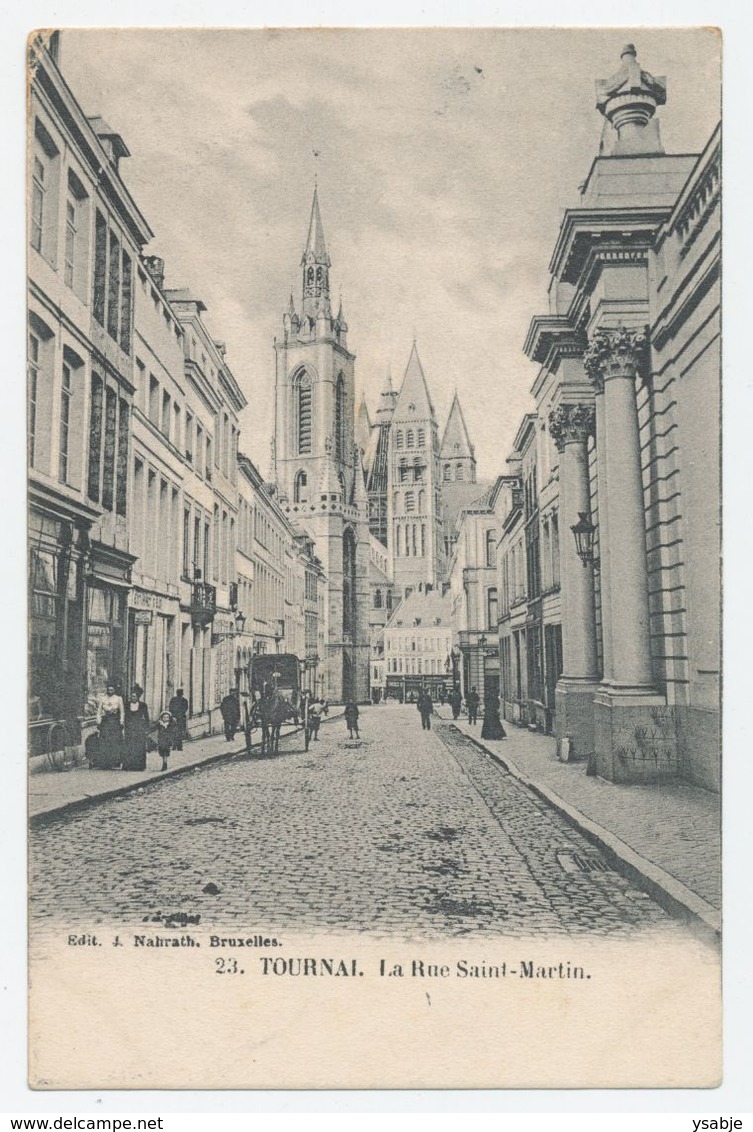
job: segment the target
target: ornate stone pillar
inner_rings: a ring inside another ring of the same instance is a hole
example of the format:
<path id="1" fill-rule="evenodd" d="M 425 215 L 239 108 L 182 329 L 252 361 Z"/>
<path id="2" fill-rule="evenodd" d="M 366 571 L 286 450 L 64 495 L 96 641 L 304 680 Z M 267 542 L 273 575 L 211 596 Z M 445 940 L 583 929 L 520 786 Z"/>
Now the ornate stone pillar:
<path id="1" fill-rule="evenodd" d="M 613 330 L 600 330 L 593 336 L 585 355 L 586 370 L 595 384 L 604 388 L 604 431 L 598 442 L 606 475 L 606 500 L 600 484 L 599 514 L 606 508 L 609 548 L 608 577 L 612 664 L 611 682 L 616 686 L 640 691 L 652 688 L 645 532 L 645 515 L 635 383 L 636 376 L 645 370 L 648 360 L 648 327 L 640 330 L 621 327 Z"/>
<path id="2" fill-rule="evenodd" d="M 592 404 L 562 403 L 549 415 L 549 432 L 560 454 L 560 551 L 563 649 L 563 672 L 556 689 L 556 729 L 559 738 L 569 737 L 573 757 L 585 758 L 594 750 L 593 699 L 598 683 L 598 670 L 593 572 L 592 564 L 583 565 L 568 527 L 577 522 L 579 512 L 590 513 L 590 486 L 588 462 L 588 438 L 594 434 L 595 413 Z"/>
<path id="3" fill-rule="evenodd" d="M 560 519 L 561 535 L 560 550 L 563 609 L 563 677 L 593 681 L 598 677 L 596 643 L 593 577 L 591 564 L 584 566 L 576 552 L 574 541 L 567 529 L 578 520 L 579 512 L 590 513 L 590 492 L 587 441 L 594 432 L 594 406 L 578 403 L 560 406 L 549 415 L 549 431 L 560 454 Z"/>
<path id="4" fill-rule="evenodd" d="M 676 764 L 676 738 L 673 721 L 661 711 L 666 701 L 654 688 L 651 660 L 644 501 L 635 380 L 649 368 L 648 328 L 622 328 L 598 330 L 592 338 L 583 361 L 596 388 L 604 391 L 597 395 L 597 436 L 600 538 L 606 533 L 606 555 L 602 551 L 603 621 L 607 642 L 611 641 L 611 669 L 605 668 L 605 679 L 594 698 L 594 746 L 597 773 L 617 782 L 646 782 L 673 775 Z"/>

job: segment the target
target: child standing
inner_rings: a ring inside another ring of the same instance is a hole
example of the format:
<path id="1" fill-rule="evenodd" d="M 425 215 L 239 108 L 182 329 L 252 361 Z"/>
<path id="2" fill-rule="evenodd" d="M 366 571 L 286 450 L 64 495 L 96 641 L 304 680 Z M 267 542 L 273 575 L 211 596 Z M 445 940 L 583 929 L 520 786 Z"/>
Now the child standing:
<path id="1" fill-rule="evenodd" d="M 162 759 L 162 765 L 160 769 L 165 772 L 168 768 L 168 758 L 174 743 L 174 721 L 170 711 L 163 711 L 160 716 L 157 731 L 157 747 L 158 753 Z"/>

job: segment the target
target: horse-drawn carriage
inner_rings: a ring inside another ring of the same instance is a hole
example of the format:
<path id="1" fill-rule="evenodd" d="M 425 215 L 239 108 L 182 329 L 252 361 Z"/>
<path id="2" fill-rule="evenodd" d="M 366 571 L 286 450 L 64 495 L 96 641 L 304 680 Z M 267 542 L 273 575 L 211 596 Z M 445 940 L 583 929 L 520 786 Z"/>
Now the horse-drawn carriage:
<path id="1" fill-rule="evenodd" d="M 256 726 L 261 728 L 261 755 L 278 752 L 281 727 L 285 721 L 292 720 L 297 727 L 306 704 L 301 695 L 299 660 L 294 654 L 274 654 L 254 657 L 249 664 L 249 682 L 252 692 L 252 701 L 246 724 L 249 734 L 249 750 L 250 746 L 250 733 Z"/>

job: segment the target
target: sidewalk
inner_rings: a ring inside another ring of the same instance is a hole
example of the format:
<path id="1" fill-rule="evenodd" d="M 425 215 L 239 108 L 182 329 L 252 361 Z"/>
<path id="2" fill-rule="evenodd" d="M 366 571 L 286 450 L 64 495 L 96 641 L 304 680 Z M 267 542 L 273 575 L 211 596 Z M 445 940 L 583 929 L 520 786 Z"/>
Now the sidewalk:
<path id="1" fill-rule="evenodd" d="M 481 741 L 481 721 L 474 727 L 462 716 L 455 725 L 519 779 L 561 812 L 625 872 L 631 873 L 658 902 L 675 914 L 701 921 L 716 933 L 721 928 L 721 821 L 719 796 L 689 784 L 675 783 L 642 786 L 614 784 L 601 778 L 587 776 L 585 763 L 561 763 L 557 758 L 554 738 L 530 732 L 504 721 L 507 739 Z M 445 707 L 439 717 L 451 721 L 451 713 Z"/>
<path id="2" fill-rule="evenodd" d="M 32 823 L 50 815 L 137 790 L 157 780 L 161 780 L 232 756 L 245 754 L 245 737 L 240 731 L 233 742 L 229 742 L 220 734 L 187 742 L 181 751 L 172 751 L 169 760 L 169 770 L 161 772 L 161 757 L 155 752 L 147 753 L 147 771 L 95 770 L 85 766 L 62 772 L 40 772 L 29 776 L 29 818 Z M 281 734 L 283 738 L 302 729 L 291 724 L 284 725 Z M 253 751 L 258 754 L 260 731 L 254 730 Z M 341 715 L 341 711 L 335 710 L 326 719 L 330 720 Z"/>

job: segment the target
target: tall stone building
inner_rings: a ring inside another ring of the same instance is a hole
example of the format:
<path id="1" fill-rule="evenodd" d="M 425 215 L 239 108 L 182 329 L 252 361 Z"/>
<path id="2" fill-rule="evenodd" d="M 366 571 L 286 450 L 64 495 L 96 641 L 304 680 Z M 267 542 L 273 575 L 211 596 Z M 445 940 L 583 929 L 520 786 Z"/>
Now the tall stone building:
<path id="1" fill-rule="evenodd" d="M 456 391 L 452 404 L 440 447 L 440 459 L 443 483 L 454 482 L 476 482 L 476 469 L 475 452 L 470 440 L 458 396 Z"/>
<path id="2" fill-rule="evenodd" d="M 528 492 L 524 465 L 525 515 L 535 533 L 537 517 L 557 511 L 561 584 L 562 666 L 555 686 L 556 732 L 579 757 L 591 756 L 599 775 L 625 783 L 679 777 L 718 790 L 720 721 L 720 130 L 716 130 L 701 154 L 666 154 L 654 112 L 667 101 L 666 83 L 639 65 L 632 43 L 622 50 L 619 71 L 597 84 L 597 108 L 609 124 L 608 145 L 595 158 L 576 207 L 566 209 L 550 265 L 549 310 L 533 318 L 525 346 L 527 356 L 540 367 L 533 389 L 538 415 L 538 453 L 532 469 L 541 473 Z M 506 665 L 501 621 L 505 698 L 537 702 L 540 680 L 529 680 L 514 647 Z M 527 564 L 529 601 L 538 595 L 539 536 L 521 542 Z M 513 594 L 526 574 L 514 568 L 512 539 L 502 538 Z"/>
<path id="3" fill-rule="evenodd" d="M 369 563 L 368 503 L 360 451 L 355 438 L 356 410 L 354 384 L 354 355 L 347 349 L 347 327 L 342 308 L 333 316 L 330 293 L 330 265 L 318 199 L 315 189 L 306 244 L 301 262 L 302 290 L 300 313 L 291 294 L 289 309 L 284 315 L 282 337 L 275 340 L 276 357 L 274 475 L 281 507 L 313 537 L 327 580 L 324 674 L 325 695 L 333 700 L 368 699 L 369 641 L 368 637 Z"/>
<path id="4" fill-rule="evenodd" d="M 399 594 L 422 585 L 435 587 L 442 576 L 444 567 L 441 508 L 439 493 L 439 440 L 437 419 L 415 342 L 414 343 L 391 421 L 388 466 L 388 518 L 395 585 Z"/>
<path id="5" fill-rule="evenodd" d="M 388 531 L 389 444 L 390 428 L 398 394 L 393 388 L 389 373 L 385 385 L 380 396 L 375 423 L 371 426 L 369 440 L 364 452 L 364 466 L 366 470 L 366 483 L 369 505 L 369 527 L 371 534 L 379 540 L 386 548 L 389 542 Z"/>

